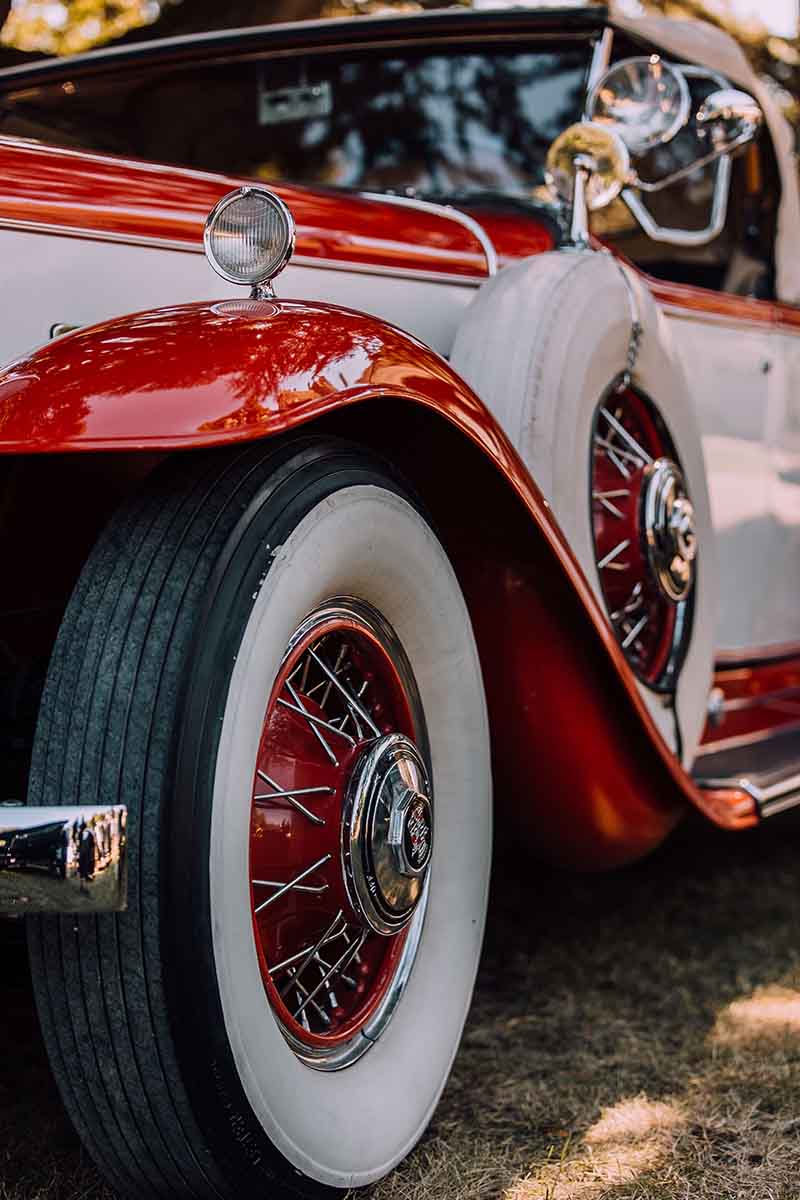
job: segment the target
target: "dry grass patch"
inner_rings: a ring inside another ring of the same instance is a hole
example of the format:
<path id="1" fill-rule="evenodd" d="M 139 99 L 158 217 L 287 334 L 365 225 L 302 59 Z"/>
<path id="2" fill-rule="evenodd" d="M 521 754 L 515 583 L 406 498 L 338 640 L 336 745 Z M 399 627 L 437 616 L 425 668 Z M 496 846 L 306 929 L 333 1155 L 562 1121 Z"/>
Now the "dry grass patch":
<path id="1" fill-rule="evenodd" d="M 652 1172 L 668 1159 L 674 1147 L 675 1131 L 687 1122 L 685 1113 L 675 1105 L 651 1100 L 642 1095 L 602 1110 L 599 1118 L 584 1135 L 575 1154 L 563 1154 L 558 1161 L 549 1160 L 535 1174 L 519 1180 L 505 1191 L 504 1200 L 537 1200 L 544 1195 L 550 1200 L 598 1200 L 614 1186 L 636 1182 L 645 1172 Z"/>
<path id="2" fill-rule="evenodd" d="M 358 1195 L 358 1200 L 651 1200 L 800 1200 L 800 838 L 791 827 L 765 829 L 750 836 L 724 836 L 695 825 L 646 862 L 612 876 L 580 878 L 543 870 L 511 878 L 505 865 L 498 878 L 479 983 L 463 1047 L 436 1118 L 418 1151 L 390 1179 Z"/>

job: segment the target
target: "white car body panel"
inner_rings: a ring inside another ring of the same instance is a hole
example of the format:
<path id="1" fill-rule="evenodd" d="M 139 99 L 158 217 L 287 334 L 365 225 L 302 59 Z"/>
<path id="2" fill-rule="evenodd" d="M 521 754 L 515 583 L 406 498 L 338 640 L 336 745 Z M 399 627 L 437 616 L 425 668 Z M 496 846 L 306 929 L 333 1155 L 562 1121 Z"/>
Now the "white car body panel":
<path id="1" fill-rule="evenodd" d="M 763 584 L 776 553 L 777 531 L 772 508 L 775 472 L 766 440 L 773 394 L 780 374 L 771 369 L 777 347 L 767 326 L 704 314 L 669 306 L 666 311 L 676 349 L 690 387 L 702 439 L 718 551 L 719 591 L 723 598 L 717 621 L 717 647 L 729 651 L 800 637 L 800 611 L 781 627 L 775 620 Z M 748 563 L 747 573 L 742 572 L 742 563 Z"/>
<path id="2" fill-rule="evenodd" d="M 125 314 L 173 304 L 244 296 L 243 290 L 225 282 L 211 271 L 203 253 L 191 250 L 179 251 L 108 240 L 0 228 L 0 281 L 14 287 L 14 303 L 7 308 L 0 326 L 0 362 L 5 362 L 47 342 L 52 325 L 84 326 Z M 334 303 L 371 313 L 411 333 L 442 354 L 449 353 L 460 318 L 473 297 L 476 285 L 469 281 L 431 280 L 420 276 L 401 279 L 380 273 L 291 264 L 278 281 L 276 290 L 281 297 Z"/>

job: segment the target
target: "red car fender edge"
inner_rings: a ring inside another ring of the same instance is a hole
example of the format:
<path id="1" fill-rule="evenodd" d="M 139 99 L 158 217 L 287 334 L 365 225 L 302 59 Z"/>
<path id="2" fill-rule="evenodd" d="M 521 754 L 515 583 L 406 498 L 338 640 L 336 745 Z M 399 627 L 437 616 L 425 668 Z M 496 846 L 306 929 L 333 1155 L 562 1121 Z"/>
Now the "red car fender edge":
<path id="1" fill-rule="evenodd" d="M 748 797 L 700 792 L 658 735 L 603 612 L 528 471 L 485 406 L 440 356 L 412 337 L 376 319 L 327 304 L 240 300 L 174 307 L 123 317 L 64 336 L 8 366 L 0 375 L 0 453 L 32 455 L 132 450 L 163 451 L 248 442 L 290 430 L 330 413 L 372 400 L 403 400 L 432 410 L 462 433 L 491 462 L 522 503 L 559 573 L 574 592 L 588 632 L 601 653 L 607 688 L 583 679 L 580 654 L 561 639 L 558 659 L 551 646 L 547 679 L 558 680 L 569 705 L 545 703 L 528 740 L 523 719 L 516 726 L 516 746 L 501 751 L 520 763 L 525 784 L 549 794 L 535 806 L 548 851 L 577 865 L 610 866 L 645 853 L 662 839 L 690 803 L 723 828 L 742 828 L 758 820 Z M 482 616 L 487 581 L 479 570 L 467 590 L 487 679 L 489 701 L 502 692 L 505 675 L 535 672 L 535 659 L 492 669 L 492 623 Z M 628 719 L 626 753 L 619 749 L 604 710 L 613 678 L 623 687 Z M 506 626 L 533 626 L 535 587 L 508 609 Z M 542 761 L 544 748 L 569 741 L 569 750 L 560 757 L 581 767 L 562 777 Z M 645 736 L 642 753 L 631 752 L 630 728 Z M 503 586 L 509 596 L 526 590 L 513 578 Z M 590 844 L 595 835 L 606 839 L 606 850 Z M 565 728 L 564 717 L 571 710 L 578 719 Z M 558 793 L 572 797 L 564 806 Z M 523 761 L 536 753 L 539 763 Z"/>

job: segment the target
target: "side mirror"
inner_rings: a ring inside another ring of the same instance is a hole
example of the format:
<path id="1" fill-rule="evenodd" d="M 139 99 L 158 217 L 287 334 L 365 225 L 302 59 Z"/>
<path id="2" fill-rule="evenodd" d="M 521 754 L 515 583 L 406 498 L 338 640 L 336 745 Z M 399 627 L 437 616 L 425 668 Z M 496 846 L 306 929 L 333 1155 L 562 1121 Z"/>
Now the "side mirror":
<path id="1" fill-rule="evenodd" d="M 547 153 L 545 175 L 548 188 L 565 204 L 571 206 L 572 214 L 569 244 L 576 249 L 583 249 L 589 245 L 587 212 L 606 207 L 619 195 L 630 180 L 630 159 L 626 145 L 615 128 L 594 122 L 582 122 L 570 126 L 554 140 Z"/>
<path id="2" fill-rule="evenodd" d="M 681 66 L 665 62 L 658 54 L 626 59 L 615 64 L 598 80 L 587 97 L 585 123 L 574 128 L 597 128 L 616 133 L 633 158 L 646 161 L 651 152 L 676 140 L 675 168 L 664 173 L 663 155 L 653 156 L 660 173 L 654 178 L 644 178 L 639 166 L 629 169 L 620 196 L 647 235 L 653 240 L 687 246 L 703 246 L 716 238 L 725 226 L 731 175 L 731 153 L 754 139 L 763 123 L 763 114 L 755 98 L 729 86 L 723 76 L 689 64 Z M 685 230 L 662 227 L 652 217 L 641 196 L 664 190 L 709 164 L 716 164 L 713 195 L 708 225 L 701 230 Z M 688 80 L 705 79 L 716 85 L 692 114 L 692 95 Z M 587 207 L 603 207 L 589 202 L 588 190 L 585 200 L 581 195 L 585 220 Z M 569 129 L 552 146 L 550 151 L 570 133 Z M 555 188 L 564 201 L 563 188 Z"/>
<path id="3" fill-rule="evenodd" d="M 756 134 L 763 122 L 763 113 L 756 100 L 747 93 L 732 88 L 725 88 L 713 92 L 706 98 L 698 110 L 695 118 L 698 128 L 709 136 L 714 152 L 727 153 L 751 140 Z"/>
<path id="4" fill-rule="evenodd" d="M 587 100 L 586 115 L 589 120 L 615 129 L 633 156 L 642 156 L 655 147 L 670 141 L 689 119 L 691 103 L 689 88 L 685 77 L 679 69 L 655 54 L 621 60 L 608 70 L 593 87 Z"/>

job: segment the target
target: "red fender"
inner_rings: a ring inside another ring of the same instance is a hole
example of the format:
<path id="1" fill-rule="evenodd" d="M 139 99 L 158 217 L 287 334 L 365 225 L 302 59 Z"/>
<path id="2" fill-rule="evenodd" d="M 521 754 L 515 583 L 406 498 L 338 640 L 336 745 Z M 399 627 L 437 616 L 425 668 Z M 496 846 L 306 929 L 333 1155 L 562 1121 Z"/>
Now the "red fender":
<path id="1" fill-rule="evenodd" d="M 29 455 L 124 450 L 173 450 L 244 442 L 277 434 L 357 403 L 396 398 L 434 411 L 477 447 L 519 499 L 549 553 L 548 560 L 576 600 L 577 618 L 549 612 L 535 580 L 509 563 L 471 563 L 464 582 L 479 642 L 490 704 L 515 710 L 493 720 L 494 753 L 512 760 L 515 777 L 535 797 L 530 806 L 537 840 L 553 855 L 580 865 L 607 866 L 638 856 L 659 843 L 691 802 L 717 824 L 736 829 L 755 823 L 756 815 L 748 796 L 701 793 L 658 735 L 606 618 L 533 479 L 488 410 L 442 358 L 414 338 L 376 319 L 327 304 L 244 300 L 173 307 L 121 318 L 59 338 L 0 373 L 0 453 Z M 586 637 L 602 669 L 589 668 Z M 512 646 L 526 648 L 515 656 L 501 640 L 513 635 Z"/>

